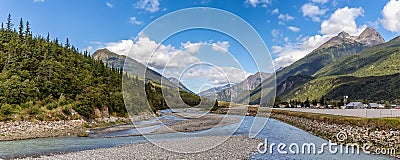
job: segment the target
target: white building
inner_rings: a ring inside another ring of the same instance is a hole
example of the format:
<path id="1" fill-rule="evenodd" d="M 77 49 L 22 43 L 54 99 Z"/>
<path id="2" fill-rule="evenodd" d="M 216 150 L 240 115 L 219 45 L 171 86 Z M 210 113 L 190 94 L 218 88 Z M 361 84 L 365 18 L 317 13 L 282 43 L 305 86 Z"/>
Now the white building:
<path id="1" fill-rule="evenodd" d="M 351 102 L 346 105 L 346 109 L 359 109 L 364 107 L 364 106 L 362 102 Z"/>

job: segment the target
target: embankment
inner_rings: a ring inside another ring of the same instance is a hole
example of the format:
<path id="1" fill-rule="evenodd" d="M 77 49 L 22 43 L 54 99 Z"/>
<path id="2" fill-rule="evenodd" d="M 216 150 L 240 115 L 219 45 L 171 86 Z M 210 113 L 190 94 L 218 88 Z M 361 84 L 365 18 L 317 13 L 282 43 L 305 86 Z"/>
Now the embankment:
<path id="1" fill-rule="evenodd" d="M 399 158 L 400 144 L 400 118 L 366 118 L 350 117 L 334 115 L 320 114 L 279 110 L 272 110 L 270 117 L 279 120 L 297 127 L 322 138 L 330 140 L 334 142 L 345 143 L 356 143 L 362 146 L 365 144 L 370 144 L 370 151 L 374 152 L 376 148 L 394 148 L 397 152 L 397 158 Z M 345 133 L 345 141 L 339 142 L 337 137 L 338 133 Z"/>

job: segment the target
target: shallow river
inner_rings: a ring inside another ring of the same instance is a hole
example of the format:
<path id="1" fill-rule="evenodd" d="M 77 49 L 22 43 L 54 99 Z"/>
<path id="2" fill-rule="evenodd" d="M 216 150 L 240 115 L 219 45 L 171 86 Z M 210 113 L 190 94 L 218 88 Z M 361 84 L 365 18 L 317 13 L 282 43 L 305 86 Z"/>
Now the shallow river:
<path id="1" fill-rule="evenodd" d="M 6 141 L 0 142 L 0 158 L 5 159 L 38 155 L 44 155 L 91 149 L 113 147 L 123 145 L 143 142 L 147 142 L 146 138 L 142 136 L 134 136 L 107 138 L 103 136 L 117 136 L 133 134 L 137 134 L 139 132 L 135 129 L 116 132 L 100 135 L 91 135 L 91 137 L 77 137 L 73 136 L 69 137 L 47 138 L 15 141 Z M 275 143 L 285 143 L 288 147 L 291 143 L 295 143 L 301 146 L 303 143 L 314 143 L 317 147 L 326 142 L 327 141 L 302 130 L 282 122 L 272 119 L 268 119 L 268 122 L 262 129 L 256 137 L 263 139 L 268 139 L 268 144 Z M 279 154 L 276 147 L 275 147 L 271 154 L 269 151 L 265 154 L 258 154 L 255 150 L 256 156 L 252 159 L 338 159 L 390 159 L 392 157 L 372 155 L 362 154 L 340 154 L 340 152 L 336 154 L 331 154 L 327 148 L 324 153 L 315 155 L 311 154 Z M 242 123 L 241 123 L 215 128 L 213 132 L 209 132 L 197 135 L 197 136 L 222 135 L 227 135 L 230 130 L 238 128 L 234 133 L 234 135 L 249 135 L 249 131 L 255 117 L 247 116 L 238 118 L 242 118 Z M 146 135 L 152 138 L 159 140 L 166 140 L 184 138 L 183 134 L 171 133 L 158 135 Z M 156 124 L 145 128 L 140 131 L 150 132 L 160 127 L 161 126 Z M 184 119 L 180 119 L 170 116 L 164 118 L 172 119 L 176 121 L 181 121 Z M 142 122 L 145 123 L 153 124 L 155 120 Z M 192 134 L 187 134 L 188 138 L 194 135 Z"/>

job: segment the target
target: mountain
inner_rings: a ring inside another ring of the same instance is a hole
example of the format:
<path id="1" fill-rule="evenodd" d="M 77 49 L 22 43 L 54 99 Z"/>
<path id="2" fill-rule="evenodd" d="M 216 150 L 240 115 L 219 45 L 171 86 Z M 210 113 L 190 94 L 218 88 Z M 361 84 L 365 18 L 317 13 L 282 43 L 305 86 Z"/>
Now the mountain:
<path id="1" fill-rule="evenodd" d="M 256 101 L 259 100 L 260 96 L 259 92 L 262 90 L 271 90 L 276 83 L 277 87 L 277 91 L 278 95 L 283 96 L 295 87 L 301 86 L 306 83 L 304 77 L 295 77 L 298 75 L 306 76 L 311 76 L 306 79 L 313 80 L 312 76 L 316 76 L 316 73 L 321 69 L 328 65 L 332 64 L 334 62 L 339 61 L 344 57 L 351 55 L 356 55 L 359 53 L 372 46 L 381 44 L 385 42 L 381 35 L 377 31 L 372 28 L 367 27 L 359 36 L 352 36 L 345 32 L 340 33 L 323 44 L 301 59 L 290 65 L 276 72 L 276 82 L 272 79 L 267 79 L 259 86 L 251 92 L 250 96 L 245 99 L 250 99 L 250 102 L 260 103 Z M 289 90 L 286 86 L 290 84 Z M 294 80 L 293 78 L 298 78 L 298 80 Z"/>
<path id="2" fill-rule="evenodd" d="M 185 86 L 182 82 L 177 79 L 173 77 L 169 77 L 171 78 L 168 78 L 168 80 L 177 86 L 185 91 L 190 93 L 195 94 L 194 92 L 193 92 Z"/>
<path id="3" fill-rule="evenodd" d="M 115 68 L 124 68 L 124 71 L 129 73 L 132 74 L 137 75 L 141 78 L 147 77 L 146 78 L 146 80 L 151 80 L 159 84 L 161 84 L 161 79 L 163 79 L 164 86 L 165 85 L 171 87 L 175 87 L 175 84 L 172 83 L 166 78 L 157 72 L 147 67 L 141 63 L 131 58 L 112 52 L 107 49 L 100 49 L 96 51 L 92 54 L 92 58 L 102 60 L 107 66 Z"/>
<path id="4" fill-rule="evenodd" d="M 305 75 L 297 75 L 295 76 L 291 76 L 287 78 L 287 79 L 277 86 L 277 91 L 276 95 L 280 97 L 282 98 L 280 99 L 285 99 L 288 94 L 293 91 L 297 88 L 314 79 L 314 77 Z"/>
<path id="5" fill-rule="evenodd" d="M 396 64 L 399 59 L 398 54 L 393 54 L 399 52 L 400 37 L 397 37 L 384 44 L 377 45 L 367 49 L 363 52 L 359 54 L 354 55 L 350 55 L 339 60 L 324 67 L 314 74 L 315 77 L 319 77 L 333 75 L 339 75 L 352 74 L 359 76 L 371 76 L 388 75 L 384 72 L 391 72 L 388 74 L 393 74 L 400 69 Z"/>
<path id="6" fill-rule="evenodd" d="M 335 61 L 348 55 L 359 53 L 365 49 L 374 45 L 380 44 L 385 42 L 381 35 L 373 29 L 368 27 L 358 36 L 350 36 L 347 32 L 342 32 L 337 35 L 326 42 L 306 56 L 287 67 L 276 73 L 277 79 L 277 84 L 279 84 L 283 81 L 290 76 L 299 75 L 306 75 L 311 76 L 320 69 L 329 64 Z"/>
<path id="7" fill-rule="evenodd" d="M 197 95 L 208 97 L 212 97 L 216 95 L 217 93 L 223 91 L 221 90 L 227 89 L 234 85 L 235 84 L 226 84 L 224 85 L 215 87 L 208 89 L 204 91 L 202 91 Z"/>
<path id="8" fill-rule="evenodd" d="M 243 81 L 237 84 L 233 85 L 228 88 L 225 88 L 217 92 L 217 98 L 218 100 L 229 101 L 233 100 L 233 102 L 238 102 L 245 96 L 249 94 L 249 91 L 253 90 L 258 86 L 261 84 L 262 80 L 264 80 L 271 76 L 271 74 L 262 72 L 257 72 L 257 73 L 248 77 Z"/>
<path id="9" fill-rule="evenodd" d="M 365 99 L 377 101 L 384 100 L 394 101 L 400 97 L 400 91 L 398 90 L 400 82 L 400 37 L 396 37 L 388 42 L 371 47 L 356 55 L 349 55 L 323 68 L 315 74 L 317 78 L 302 85 L 294 89 L 286 95 L 286 98 L 304 100 L 307 98 L 314 99 L 318 99 L 323 96 L 327 98 L 333 98 L 337 99 L 347 94 L 352 99 Z"/>

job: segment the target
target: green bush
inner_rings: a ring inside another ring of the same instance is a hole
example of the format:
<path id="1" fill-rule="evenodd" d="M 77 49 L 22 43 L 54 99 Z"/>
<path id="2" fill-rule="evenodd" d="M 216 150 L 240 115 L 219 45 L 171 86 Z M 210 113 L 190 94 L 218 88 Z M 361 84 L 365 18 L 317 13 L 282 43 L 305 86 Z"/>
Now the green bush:
<path id="1" fill-rule="evenodd" d="M 90 116 L 92 113 L 94 109 L 91 107 L 83 105 L 77 105 L 72 108 L 82 116 L 87 117 L 85 118 L 90 118 Z"/>
<path id="2" fill-rule="evenodd" d="M 6 116 L 9 115 L 13 114 L 14 113 L 14 109 L 13 109 L 12 105 L 7 104 L 3 104 L 1 107 L 0 112 L 1 114 Z"/>
<path id="3" fill-rule="evenodd" d="M 36 105 L 34 106 L 29 110 L 29 114 L 32 115 L 37 115 L 41 113 L 42 112 L 40 108 L 40 106 Z"/>
<path id="4" fill-rule="evenodd" d="M 64 107 L 62 111 L 64 112 L 62 113 L 65 113 L 67 115 L 71 115 L 71 111 L 70 111 L 69 107 Z"/>

